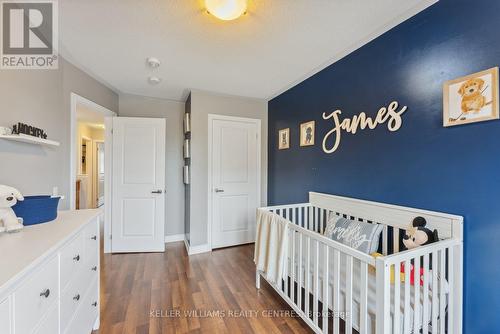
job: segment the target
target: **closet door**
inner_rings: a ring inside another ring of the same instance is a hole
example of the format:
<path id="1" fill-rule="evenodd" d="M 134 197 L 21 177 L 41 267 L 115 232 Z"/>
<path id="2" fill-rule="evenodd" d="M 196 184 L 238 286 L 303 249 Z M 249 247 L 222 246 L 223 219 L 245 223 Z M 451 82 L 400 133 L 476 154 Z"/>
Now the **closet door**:
<path id="1" fill-rule="evenodd" d="M 212 229 L 211 234 L 212 248 L 216 248 L 248 243 L 255 241 L 255 219 L 256 209 L 260 203 L 260 120 L 246 119 L 218 116 L 213 116 L 209 125 L 211 129 L 211 160 L 211 197 Z"/>

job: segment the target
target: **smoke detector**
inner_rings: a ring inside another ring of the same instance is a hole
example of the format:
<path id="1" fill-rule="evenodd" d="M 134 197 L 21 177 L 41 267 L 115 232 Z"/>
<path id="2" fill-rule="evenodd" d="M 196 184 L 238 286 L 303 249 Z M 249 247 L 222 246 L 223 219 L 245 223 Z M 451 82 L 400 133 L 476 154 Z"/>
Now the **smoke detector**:
<path id="1" fill-rule="evenodd" d="M 160 83 L 162 79 L 158 77 L 152 76 L 148 78 L 148 82 L 152 85 L 156 85 Z"/>
<path id="2" fill-rule="evenodd" d="M 149 67 L 153 69 L 155 69 L 159 67 L 161 63 L 160 60 L 154 57 L 148 57 L 146 61 Z"/>

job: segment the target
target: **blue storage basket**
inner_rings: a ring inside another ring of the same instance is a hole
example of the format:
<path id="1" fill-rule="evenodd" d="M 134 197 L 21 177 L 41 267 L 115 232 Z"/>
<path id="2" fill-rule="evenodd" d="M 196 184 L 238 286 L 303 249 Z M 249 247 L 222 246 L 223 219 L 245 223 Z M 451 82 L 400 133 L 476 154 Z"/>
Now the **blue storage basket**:
<path id="1" fill-rule="evenodd" d="M 26 226 L 39 224 L 51 221 L 57 218 L 57 209 L 60 197 L 52 197 L 47 195 L 45 196 L 25 196 L 23 201 L 18 201 L 17 204 L 12 207 L 17 217 L 23 218 L 23 225 Z"/>

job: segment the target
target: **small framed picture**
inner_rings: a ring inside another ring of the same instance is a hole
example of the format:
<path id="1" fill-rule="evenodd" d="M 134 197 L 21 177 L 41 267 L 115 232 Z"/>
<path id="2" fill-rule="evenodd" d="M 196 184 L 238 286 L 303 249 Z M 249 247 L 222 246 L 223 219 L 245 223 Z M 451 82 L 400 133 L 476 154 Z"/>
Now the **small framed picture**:
<path id="1" fill-rule="evenodd" d="M 279 137 L 278 142 L 279 140 L 279 144 L 278 146 L 279 150 L 288 149 L 290 146 L 290 129 L 288 128 L 284 129 L 279 130 Z"/>
<path id="2" fill-rule="evenodd" d="M 443 106 L 443 126 L 447 127 L 457 125 L 490 120 L 499 119 L 499 106 L 498 67 L 496 67 L 453 80 L 444 83 Z"/>
<path id="3" fill-rule="evenodd" d="M 300 146 L 310 146 L 314 145 L 315 141 L 315 121 L 308 121 L 310 122 L 302 123 L 300 126 Z"/>

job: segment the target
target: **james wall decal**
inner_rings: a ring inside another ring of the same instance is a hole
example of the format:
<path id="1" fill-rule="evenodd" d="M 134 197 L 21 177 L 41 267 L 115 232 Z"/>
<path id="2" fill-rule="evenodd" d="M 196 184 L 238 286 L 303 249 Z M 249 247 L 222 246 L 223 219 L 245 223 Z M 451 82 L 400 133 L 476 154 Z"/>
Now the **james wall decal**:
<path id="1" fill-rule="evenodd" d="M 355 134 L 359 128 L 363 130 L 367 128 L 374 130 L 379 125 L 387 122 L 387 127 L 389 131 L 393 132 L 398 130 L 402 124 L 402 115 L 407 109 L 407 105 L 398 110 L 399 104 L 397 101 L 392 101 L 387 108 L 385 107 L 380 108 L 374 120 L 373 118 L 367 117 L 366 113 L 362 112 L 358 115 L 340 120 L 341 110 L 336 110 L 328 114 L 323 112 L 323 120 L 333 119 L 333 127 L 325 136 L 323 140 L 323 151 L 329 154 L 335 152 L 339 147 L 341 140 L 342 131 L 344 131 Z"/>

